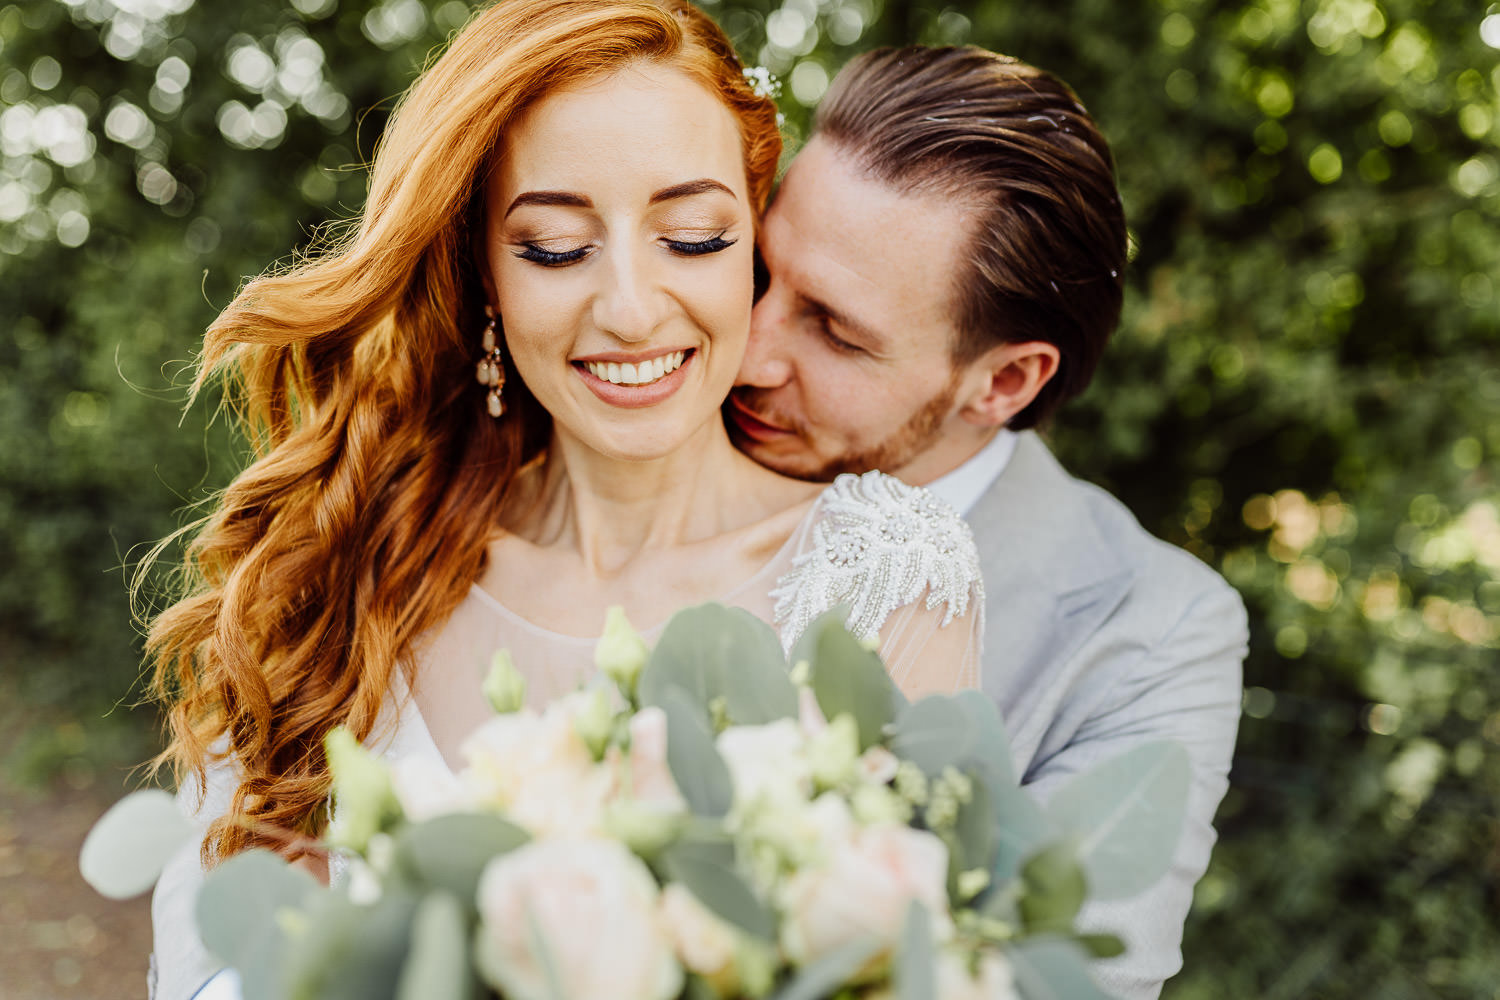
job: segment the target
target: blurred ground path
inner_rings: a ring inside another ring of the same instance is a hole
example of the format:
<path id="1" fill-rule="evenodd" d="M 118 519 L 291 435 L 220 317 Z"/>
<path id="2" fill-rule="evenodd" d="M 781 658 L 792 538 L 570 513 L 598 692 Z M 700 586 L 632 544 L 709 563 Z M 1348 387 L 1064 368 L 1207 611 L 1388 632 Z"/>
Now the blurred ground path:
<path id="1" fill-rule="evenodd" d="M 146 972 L 151 940 L 149 894 L 123 903 L 104 899 L 83 882 L 78 873 L 77 859 L 85 834 L 102 812 L 126 791 L 123 773 L 78 788 L 59 778 L 41 789 L 19 785 L 0 765 L 0 1000 L 143 1000 L 146 995 Z M 0 711 L 8 724 L 0 734 L 0 762 L 18 737 L 16 711 Z"/>

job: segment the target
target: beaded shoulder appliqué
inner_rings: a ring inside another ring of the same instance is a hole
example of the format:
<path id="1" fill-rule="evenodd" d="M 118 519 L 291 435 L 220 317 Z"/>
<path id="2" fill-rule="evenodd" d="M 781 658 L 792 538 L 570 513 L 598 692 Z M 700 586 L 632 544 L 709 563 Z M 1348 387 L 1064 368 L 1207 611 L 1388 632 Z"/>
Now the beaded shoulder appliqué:
<path id="1" fill-rule="evenodd" d="M 894 609 L 915 602 L 926 592 L 925 606 L 929 611 L 944 607 L 943 626 L 967 612 L 971 599 L 983 602 L 978 554 L 969 527 L 949 505 L 924 489 L 914 487 L 874 470 L 863 475 L 842 474 L 819 497 L 809 546 L 794 558 L 793 567 L 779 581 L 771 595 L 775 602 L 774 618 L 787 649 L 817 616 L 840 604 L 850 605 L 849 630 L 860 638 L 873 638 Z"/>

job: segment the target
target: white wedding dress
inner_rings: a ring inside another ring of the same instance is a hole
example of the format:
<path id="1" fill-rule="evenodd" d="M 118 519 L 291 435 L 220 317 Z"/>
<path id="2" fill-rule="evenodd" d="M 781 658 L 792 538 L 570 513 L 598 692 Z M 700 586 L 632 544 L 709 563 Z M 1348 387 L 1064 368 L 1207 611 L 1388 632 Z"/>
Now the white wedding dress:
<path id="1" fill-rule="evenodd" d="M 862 476 L 842 475 L 821 493 L 783 547 L 761 570 L 726 594 L 708 598 L 742 608 L 775 625 L 786 650 L 815 617 L 839 605 L 849 606 L 848 627 L 861 638 L 879 638 L 879 649 L 894 681 L 910 697 L 977 687 L 984 602 L 977 553 L 967 524 L 946 504 L 929 493 L 873 471 Z M 595 674 L 592 658 L 595 639 L 563 635 L 541 629 L 517 615 L 475 585 L 442 627 L 418 651 L 412 673 L 420 682 L 424 662 L 472 664 L 476 685 L 495 650 L 506 647 L 527 681 L 527 702 L 539 707 L 581 685 Z M 154 951 L 150 972 L 152 1000 L 238 998 L 237 980 L 205 951 L 196 931 L 192 908 L 203 876 L 196 839 L 167 865 L 153 896 Z M 399 679 L 367 744 L 390 761 L 419 756 L 447 764 L 405 681 Z M 202 827 L 229 808 L 234 769 L 226 765 L 210 771 L 208 792 L 201 802 L 187 790 L 179 791 L 179 803 Z M 642 631 L 648 643 L 654 642 L 665 622 Z"/>

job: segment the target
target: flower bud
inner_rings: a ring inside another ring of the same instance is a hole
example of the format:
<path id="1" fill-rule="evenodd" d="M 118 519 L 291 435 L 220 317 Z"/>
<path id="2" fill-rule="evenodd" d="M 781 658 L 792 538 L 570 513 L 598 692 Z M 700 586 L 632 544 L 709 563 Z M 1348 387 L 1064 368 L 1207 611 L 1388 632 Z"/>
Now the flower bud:
<path id="1" fill-rule="evenodd" d="M 614 730 L 615 713 L 604 690 L 595 686 L 583 694 L 579 708 L 572 718 L 574 731 L 587 748 L 595 761 L 602 759 Z"/>
<path id="2" fill-rule="evenodd" d="M 329 732 L 323 742 L 333 780 L 334 820 L 330 827 L 329 838 L 334 845 L 363 853 L 371 838 L 401 816 L 401 809 L 394 792 L 389 771 L 384 763 L 366 750 L 346 727 L 338 726 Z"/>
<path id="3" fill-rule="evenodd" d="M 494 652 L 489 672 L 483 684 L 483 693 L 496 713 L 508 714 L 519 710 L 525 704 L 526 681 L 514 665 L 508 649 L 502 649 Z"/>
<path id="4" fill-rule="evenodd" d="M 595 647 L 594 660 L 596 667 L 616 684 L 624 695 L 633 702 L 637 681 L 647 661 L 649 651 L 645 643 L 631 626 L 620 606 L 610 606 L 607 611 L 604 632 Z"/>
<path id="5" fill-rule="evenodd" d="M 872 825 L 883 822 L 908 823 L 914 810 L 909 802 L 888 786 L 873 784 L 859 784 L 850 797 L 851 808 L 855 817 L 861 824 Z"/>

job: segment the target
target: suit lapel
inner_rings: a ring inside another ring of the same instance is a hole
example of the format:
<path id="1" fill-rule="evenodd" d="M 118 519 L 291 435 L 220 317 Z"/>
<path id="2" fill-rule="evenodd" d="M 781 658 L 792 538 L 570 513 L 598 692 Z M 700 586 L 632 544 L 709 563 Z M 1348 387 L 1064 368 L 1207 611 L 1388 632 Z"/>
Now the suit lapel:
<path id="1" fill-rule="evenodd" d="M 1034 432 L 1023 432 L 1003 473 L 977 503 L 968 516 L 979 552 L 986 589 L 986 615 L 983 687 L 992 694 L 1009 693 L 1015 701 L 1026 688 L 1043 681 L 1050 665 L 1061 662 L 1116 609 L 1129 588 L 1134 573 L 1118 551 L 1118 543 L 1101 535 L 1086 501 L 1086 488 L 1063 470 Z"/>

